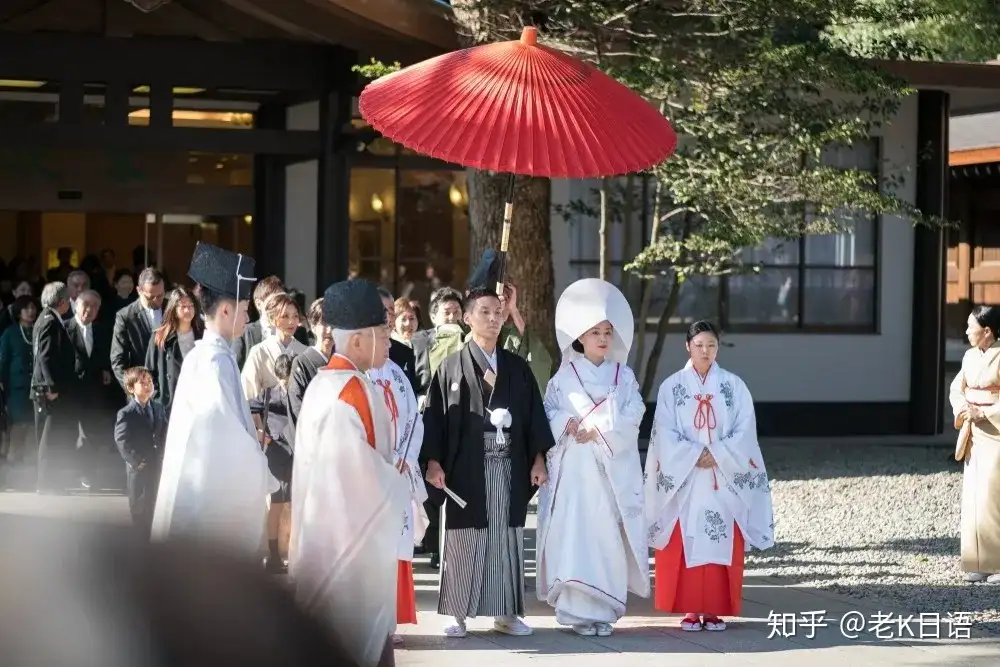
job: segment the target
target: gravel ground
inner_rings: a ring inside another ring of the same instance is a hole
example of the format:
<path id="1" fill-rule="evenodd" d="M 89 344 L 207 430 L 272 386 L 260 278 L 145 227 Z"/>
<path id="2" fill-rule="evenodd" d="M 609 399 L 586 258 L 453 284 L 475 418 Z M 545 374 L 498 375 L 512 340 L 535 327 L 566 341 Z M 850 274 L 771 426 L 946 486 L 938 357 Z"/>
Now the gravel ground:
<path id="1" fill-rule="evenodd" d="M 1000 586 L 965 584 L 959 563 L 959 522 L 962 473 L 949 448 L 889 446 L 831 445 L 800 443 L 796 445 L 765 445 L 763 451 L 771 479 L 776 525 L 776 546 L 769 550 L 748 554 L 747 567 L 757 573 L 872 601 L 882 601 L 911 612 L 945 613 L 962 611 L 971 612 L 975 623 L 983 630 L 1000 633 Z"/>

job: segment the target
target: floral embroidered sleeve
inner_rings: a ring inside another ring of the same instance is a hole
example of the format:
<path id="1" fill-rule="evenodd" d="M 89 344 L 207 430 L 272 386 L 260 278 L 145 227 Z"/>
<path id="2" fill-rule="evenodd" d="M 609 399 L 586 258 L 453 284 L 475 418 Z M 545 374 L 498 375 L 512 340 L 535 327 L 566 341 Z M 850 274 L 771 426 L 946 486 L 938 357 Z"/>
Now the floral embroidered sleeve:
<path id="1" fill-rule="evenodd" d="M 553 437 L 557 446 L 565 433 L 568 422 L 576 416 L 565 408 L 565 402 L 559 385 L 560 373 L 557 373 L 547 384 L 545 395 L 543 402 L 545 413 L 550 425 Z"/>

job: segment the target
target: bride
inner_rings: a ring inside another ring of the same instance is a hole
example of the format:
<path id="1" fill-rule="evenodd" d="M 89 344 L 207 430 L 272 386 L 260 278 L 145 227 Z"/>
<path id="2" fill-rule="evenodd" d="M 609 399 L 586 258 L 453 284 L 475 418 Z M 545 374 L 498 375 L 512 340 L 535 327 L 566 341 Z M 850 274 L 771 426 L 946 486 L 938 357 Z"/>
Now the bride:
<path id="1" fill-rule="evenodd" d="M 561 296 L 556 309 L 557 339 L 563 355 L 562 366 L 548 384 L 544 405 L 557 445 L 547 453 L 548 483 L 540 489 L 537 546 L 538 597 L 555 608 L 557 622 L 584 636 L 610 636 L 613 624 L 624 615 L 629 591 L 645 597 L 650 594 L 647 543 L 643 506 L 643 481 L 638 445 L 638 431 L 645 409 L 634 374 L 625 363 L 633 337 L 634 324 L 630 306 L 619 290 L 609 283 L 595 278 L 574 282 Z"/>

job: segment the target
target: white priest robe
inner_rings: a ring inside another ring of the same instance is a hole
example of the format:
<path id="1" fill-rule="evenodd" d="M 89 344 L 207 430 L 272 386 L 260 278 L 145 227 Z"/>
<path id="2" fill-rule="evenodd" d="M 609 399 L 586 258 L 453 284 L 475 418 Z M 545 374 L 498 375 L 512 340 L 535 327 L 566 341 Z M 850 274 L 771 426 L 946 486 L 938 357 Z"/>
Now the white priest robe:
<path id="1" fill-rule="evenodd" d="M 390 359 L 380 368 L 369 371 L 368 375 L 376 387 L 376 393 L 380 393 L 389 411 L 392 422 L 394 447 L 393 460 L 398 469 L 404 460 L 408 469 L 405 475 L 410 491 L 410 503 L 404 514 L 404 523 L 399 543 L 398 558 L 404 561 L 413 561 L 414 545 L 422 539 L 426 525 L 418 518 L 422 515 L 418 510 L 427 498 L 427 491 L 418 461 L 423 439 L 423 422 L 415 393 L 401 368 Z"/>
<path id="2" fill-rule="evenodd" d="M 769 482 L 757 438 L 754 408 L 749 390 L 740 378 L 714 364 L 703 380 L 689 361 L 686 366 L 666 379 L 659 388 L 655 417 L 645 467 L 645 502 L 650 546 L 658 550 L 666 547 L 676 523 L 680 525 L 687 568 L 710 564 L 729 566 L 733 558 L 733 521 L 743 533 L 746 548 L 766 549 L 774 544 L 774 526 Z M 705 447 L 710 451 L 717 464 L 716 468 L 698 468 L 694 466 Z"/>
<path id="3" fill-rule="evenodd" d="M 289 551 L 289 569 L 300 604 L 326 622 L 345 647 L 349 655 L 363 667 L 376 666 L 396 622 L 397 555 L 409 493 L 407 482 L 394 465 L 392 427 L 381 393 L 347 358 L 334 354 L 326 370 L 321 370 L 306 390 L 297 426 L 292 489 L 292 521 Z"/>
<path id="4" fill-rule="evenodd" d="M 555 607 L 557 622 L 568 625 L 616 622 L 625 612 L 628 591 L 647 597 L 650 591 L 647 542 L 643 504 L 643 479 L 637 439 L 645 407 L 634 374 L 628 366 L 607 360 L 598 367 L 583 357 L 563 365 L 548 384 L 543 404 L 557 445 L 547 453 L 548 483 L 539 490 L 537 558 L 537 597 Z M 599 435 L 596 441 L 581 444 L 565 432 L 569 419 L 578 419 L 581 430 L 597 428 Z"/>
<path id="5" fill-rule="evenodd" d="M 249 557 L 256 556 L 262 540 L 268 495 L 279 488 L 278 481 L 270 474 L 266 457 L 256 437 L 256 430 L 241 387 L 239 370 L 229 342 L 210 330 L 184 359 L 173 400 L 152 527 L 153 540 L 183 535 L 209 541 Z"/>

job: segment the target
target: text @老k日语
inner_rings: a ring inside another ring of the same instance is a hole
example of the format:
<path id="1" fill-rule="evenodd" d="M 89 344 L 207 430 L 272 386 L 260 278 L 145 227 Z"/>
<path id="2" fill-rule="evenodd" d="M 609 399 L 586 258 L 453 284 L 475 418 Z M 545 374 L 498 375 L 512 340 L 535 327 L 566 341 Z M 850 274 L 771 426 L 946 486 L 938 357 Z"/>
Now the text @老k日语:
<path id="1" fill-rule="evenodd" d="M 945 615 L 938 613 L 901 614 L 877 611 L 866 614 L 857 610 L 845 612 L 838 618 L 828 616 L 825 610 L 796 613 L 779 613 L 772 611 L 768 613 L 769 639 L 776 637 L 786 638 L 797 637 L 813 639 L 818 630 L 826 628 L 837 629 L 844 638 L 856 639 L 864 635 L 871 635 L 879 639 L 970 639 L 972 622 L 970 612 L 949 612 Z"/>

